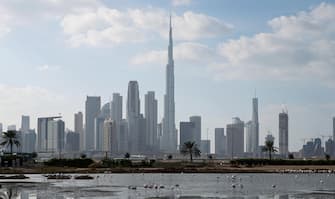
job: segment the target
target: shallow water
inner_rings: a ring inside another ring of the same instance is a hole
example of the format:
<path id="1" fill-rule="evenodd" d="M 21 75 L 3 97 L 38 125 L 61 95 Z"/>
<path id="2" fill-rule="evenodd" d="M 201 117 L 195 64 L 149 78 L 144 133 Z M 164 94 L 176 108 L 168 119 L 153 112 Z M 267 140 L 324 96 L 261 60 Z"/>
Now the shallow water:
<path id="1" fill-rule="evenodd" d="M 44 198 L 57 199 L 63 199 L 92 198 L 90 199 L 125 198 L 129 199 L 138 198 L 178 198 L 182 199 L 199 198 L 275 198 L 283 199 L 288 198 L 313 198 L 317 199 L 328 198 L 335 198 L 335 174 L 100 174 L 95 176 L 95 180 L 46 180 L 42 175 L 26 175 L 32 178 L 25 180 L 25 183 L 14 181 L 10 183 L 0 182 L 2 186 L 0 190 L 0 199 L 12 198 L 13 199 L 40 199 Z M 157 189 L 144 188 L 144 185 L 157 185 Z"/>

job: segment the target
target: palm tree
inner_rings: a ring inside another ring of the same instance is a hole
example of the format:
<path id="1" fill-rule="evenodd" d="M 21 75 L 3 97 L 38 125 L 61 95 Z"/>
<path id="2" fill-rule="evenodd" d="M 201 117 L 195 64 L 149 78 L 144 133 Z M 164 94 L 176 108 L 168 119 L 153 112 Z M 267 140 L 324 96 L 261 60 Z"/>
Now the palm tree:
<path id="1" fill-rule="evenodd" d="M 274 152 L 277 152 L 277 150 L 274 146 L 274 142 L 271 140 L 267 140 L 266 142 L 265 140 L 265 145 L 262 149 L 262 151 L 270 153 L 269 154 L 269 158 L 271 161 L 272 157 L 272 153 Z"/>
<path id="2" fill-rule="evenodd" d="M 18 147 L 20 146 L 20 142 L 18 136 L 17 131 L 13 130 L 8 130 L 7 132 L 3 132 L 2 138 L 3 140 L 4 141 L 0 143 L 0 145 L 4 146 L 8 146 L 9 144 L 10 148 L 10 152 L 12 155 L 13 151 L 13 145 L 17 146 Z"/>
<path id="3" fill-rule="evenodd" d="M 193 162 L 193 155 L 196 156 L 200 156 L 201 154 L 201 152 L 195 143 L 196 142 L 194 142 L 189 141 L 184 143 L 180 152 L 181 152 L 181 154 L 185 155 L 189 154 L 190 156 L 190 161 Z"/>

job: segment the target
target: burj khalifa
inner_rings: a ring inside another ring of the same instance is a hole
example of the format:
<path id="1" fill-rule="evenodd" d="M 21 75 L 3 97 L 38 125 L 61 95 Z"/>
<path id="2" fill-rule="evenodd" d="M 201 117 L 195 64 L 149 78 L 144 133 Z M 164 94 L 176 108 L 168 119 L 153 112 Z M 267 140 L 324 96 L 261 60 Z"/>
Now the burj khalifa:
<path id="1" fill-rule="evenodd" d="M 166 153 L 172 153 L 176 152 L 177 148 L 177 132 L 175 124 L 175 111 L 174 88 L 174 70 L 173 49 L 172 30 L 171 19 L 171 15 L 170 17 L 169 42 L 168 51 L 168 62 L 166 68 L 166 93 L 164 97 L 164 107 L 163 130 L 163 137 L 162 141 L 161 146 L 162 151 Z"/>

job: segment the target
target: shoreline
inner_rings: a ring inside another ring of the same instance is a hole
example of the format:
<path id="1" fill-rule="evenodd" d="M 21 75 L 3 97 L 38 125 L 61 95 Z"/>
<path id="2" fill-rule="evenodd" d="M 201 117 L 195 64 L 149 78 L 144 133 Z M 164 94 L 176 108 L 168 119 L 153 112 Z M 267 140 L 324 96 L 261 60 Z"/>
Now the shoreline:
<path id="1" fill-rule="evenodd" d="M 173 174 L 188 173 L 223 173 L 270 173 L 304 173 L 308 174 L 313 173 L 335 173 L 335 166 L 323 165 L 293 165 L 285 165 L 275 166 L 271 165 L 271 166 L 244 167 L 233 167 L 229 166 L 219 167 L 213 167 L 183 168 L 157 168 L 154 167 L 150 168 L 80 168 L 58 167 L 44 167 L 28 168 L 24 167 L 16 168 L 0 168 L 0 175 L 9 174 L 48 174 L 52 173 L 91 174 L 110 174 L 145 173 L 169 173 Z"/>

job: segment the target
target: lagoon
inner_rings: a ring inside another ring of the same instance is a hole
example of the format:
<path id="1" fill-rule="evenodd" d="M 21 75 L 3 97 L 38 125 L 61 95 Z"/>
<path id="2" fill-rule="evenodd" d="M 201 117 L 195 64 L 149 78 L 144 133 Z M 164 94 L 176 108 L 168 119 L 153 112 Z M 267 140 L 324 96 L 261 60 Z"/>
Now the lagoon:
<path id="1" fill-rule="evenodd" d="M 157 174 L 94 174 L 95 180 L 48 180 L 41 175 L 36 174 L 32 175 L 27 175 L 31 179 L 23 180 L 1 181 L 0 198 L 23 199 L 40 199 L 44 198 L 55 199 L 77 199 L 81 198 L 88 199 L 115 199 L 126 199 L 169 198 L 173 199 L 210 198 L 283 198 L 335 198 L 335 174 L 312 174 L 239 174 L 188 174 L 184 173 L 172 174 Z"/>

